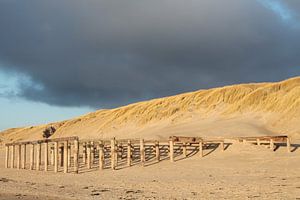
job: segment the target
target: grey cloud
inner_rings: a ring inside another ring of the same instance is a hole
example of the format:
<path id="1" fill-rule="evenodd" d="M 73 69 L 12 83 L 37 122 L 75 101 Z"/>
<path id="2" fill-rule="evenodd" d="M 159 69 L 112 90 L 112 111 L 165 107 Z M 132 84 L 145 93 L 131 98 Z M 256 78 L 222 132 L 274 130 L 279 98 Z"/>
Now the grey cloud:
<path id="1" fill-rule="evenodd" d="M 140 100 L 170 95 L 193 90 L 242 82 L 265 81 L 276 81 L 292 76 L 300 75 L 300 58 L 297 54 L 300 50 L 300 29 L 282 21 L 273 11 L 252 0 L 218 0 L 187 1 L 175 0 L 154 0 L 150 1 L 138 0 L 116 1 L 109 0 L 95 1 L 65 0 L 61 1 L 51 0 L 40 1 L 36 0 L 25 1 L 3 0 L 0 4 L 0 58 L 1 67 L 23 73 L 32 79 L 28 82 L 21 82 L 19 95 L 30 100 L 65 106 L 84 105 L 95 107 L 110 107 Z M 295 13 L 300 12 L 300 4 L 287 2 L 287 6 Z"/>

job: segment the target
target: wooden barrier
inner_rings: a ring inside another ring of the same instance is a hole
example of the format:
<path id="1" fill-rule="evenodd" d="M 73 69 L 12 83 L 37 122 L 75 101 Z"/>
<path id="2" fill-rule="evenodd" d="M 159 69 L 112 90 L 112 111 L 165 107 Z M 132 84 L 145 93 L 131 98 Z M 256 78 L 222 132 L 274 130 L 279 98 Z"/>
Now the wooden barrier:
<path id="1" fill-rule="evenodd" d="M 141 166 L 146 166 L 147 163 L 154 161 L 159 162 L 163 156 L 163 159 L 169 158 L 173 163 L 179 155 L 185 157 L 195 154 L 191 153 L 188 154 L 188 151 L 197 152 L 198 150 L 199 157 L 203 157 L 205 151 L 210 148 L 220 148 L 221 152 L 225 151 L 225 143 L 224 139 L 204 139 L 200 137 L 172 136 L 167 140 L 162 140 L 128 139 L 123 139 L 117 140 L 114 138 L 110 140 L 81 140 L 77 137 L 73 137 L 20 142 L 9 143 L 5 145 L 5 168 L 9 168 L 26 169 L 26 160 L 29 160 L 29 169 L 39 171 L 43 168 L 43 171 L 53 171 L 56 173 L 60 171 L 67 173 L 72 172 L 79 173 L 79 170 L 88 170 L 93 169 L 98 162 L 99 171 L 105 169 L 106 159 L 110 159 L 110 168 L 114 170 L 126 166 L 131 167 L 135 162 L 140 162 Z M 235 139 L 246 144 L 269 145 L 270 150 L 275 150 L 275 146 L 277 146 L 281 143 L 286 143 L 287 152 L 291 152 L 291 142 L 289 137 L 280 135 L 282 136 L 239 137 Z M 29 152 L 29 159 L 27 159 L 26 154 L 27 148 Z"/>

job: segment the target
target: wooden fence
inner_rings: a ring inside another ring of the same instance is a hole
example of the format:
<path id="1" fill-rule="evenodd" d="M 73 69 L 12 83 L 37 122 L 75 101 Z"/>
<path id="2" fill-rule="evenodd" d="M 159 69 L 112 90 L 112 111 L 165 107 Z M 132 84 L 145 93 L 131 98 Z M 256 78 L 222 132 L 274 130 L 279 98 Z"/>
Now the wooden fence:
<path id="1" fill-rule="evenodd" d="M 77 137 L 71 137 L 23 142 L 17 142 L 5 144 L 6 153 L 5 160 L 5 168 L 29 169 L 29 170 L 62 172 L 66 173 L 71 172 L 75 173 L 87 171 L 98 168 L 100 170 L 110 168 L 114 170 L 138 164 L 145 166 L 146 163 L 160 162 L 161 160 L 168 159 L 173 163 L 178 156 L 186 157 L 189 155 L 199 154 L 199 157 L 203 157 L 203 150 L 220 148 L 221 152 L 225 150 L 225 139 L 203 139 L 200 137 L 190 137 L 172 136 L 167 140 L 161 140 L 127 139 L 117 140 L 114 138 L 110 140 L 81 140 Z M 290 151 L 290 139 L 286 136 L 265 136 L 263 137 L 239 137 L 234 139 L 240 142 L 247 143 L 254 143 L 258 145 L 268 144 L 272 150 L 276 144 L 285 142 L 289 153 Z"/>

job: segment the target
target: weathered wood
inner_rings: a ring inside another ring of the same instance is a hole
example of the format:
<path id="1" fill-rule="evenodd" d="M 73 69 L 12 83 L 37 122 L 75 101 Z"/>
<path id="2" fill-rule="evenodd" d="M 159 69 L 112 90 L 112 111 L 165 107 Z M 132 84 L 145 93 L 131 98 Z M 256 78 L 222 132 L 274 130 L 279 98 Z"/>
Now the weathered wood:
<path id="1" fill-rule="evenodd" d="M 11 148 L 11 166 L 9 167 L 14 168 L 15 152 L 15 145 L 12 145 Z"/>
<path id="2" fill-rule="evenodd" d="M 171 136 L 169 137 L 169 141 L 171 140 L 174 142 L 172 143 L 177 142 L 184 143 L 182 142 L 189 143 L 199 143 L 197 142 L 202 141 L 202 138 L 200 137 L 195 137 L 179 136 Z"/>
<path id="3" fill-rule="evenodd" d="M 90 169 L 91 169 L 91 147 L 90 143 L 87 143 L 87 168 Z"/>
<path id="4" fill-rule="evenodd" d="M 127 166 L 131 166 L 131 142 L 132 141 L 128 140 L 127 145 Z"/>
<path id="5" fill-rule="evenodd" d="M 30 170 L 33 170 L 34 166 L 34 144 L 31 144 L 30 147 Z"/>
<path id="6" fill-rule="evenodd" d="M 270 140 L 270 148 L 273 152 L 274 150 L 274 142 L 272 138 Z"/>
<path id="7" fill-rule="evenodd" d="M 258 146 L 260 146 L 261 145 L 260 140 L 260 138 L 257 138 L 256 141 Z"/>
<path id="8" fill-rule="evenodd" d="M 174 162 L 174 144 L 173 140 L 170 140 L 169 143 L 169 153 L 170 161 L 173 162 Z"/>
<path id="9" fill-rule="evenodd" d="M 31 144 L 35 144 L 49 142 L 47 143 L 54 142 L 62 142 L 67 140 L 68 141 L 78 140 L 79 138 L 75 136 L 76 137 L 66 137 L 62 138 L 46 139 L 40 140 L 30 141 L 18 142 L 8 143 L 5 145 L 13 146 L 11 145 L 16 145 Z"/>
<path id="10" fill-rule="evenodd" d="M 48 171 L 48 142 L 45 142 L 44 145 L 44 171 Z"/>
<path id="11" fill-rule="evenodd" d="M 36 146 L 36 153 L 37 151 L 36 160 L 36 170 L 39 171 L 40 169 L 40 164 L 41 160 L 40 162 L 41 154 L 41 145 L 39 142 Z"/>
<path id="12" fill-rule="evenodd" d="M 101 140 L 99 143 L 99 170 L 105 169 L 104 168 L 104 164 L 105 166 L 104 159 L 104 145 Z"/>
<path id="13" fill-rule="evenodd" d="M 111 169 L 113 169 L 114 170 L 116 166 L 115 165 L 115 139 L 114 137 L 111 141 Z"/>
<path id="14" fill-rule="evenodd" d="M 65 141 L 63 142 L 64 146 L 64 153 L 63 151 L 64 159 L 63 165 L 64 167 L 64 173 L 68 173 L 68 141 Z"/>
<path id="15" fill-rule="evenodd" d="M 64 165 L 64 146 L 60 146 L 59 149 L 59 159 L 60 167 L 63 167 Z M 60 145 L 62 145 L 61 143 Z"/>
<path id="16" fill-rule="evenodd" d="M 140 161 L 142 166 L 146 165 L 145 164 L 145 152 L 144 139 L 140 139 Z"/>
<path id="17" fill-rule="evenodd" d="M 22 145 L 23 147 L 23 153 L 22 156 L 23 154 L 22 165 L 22 169 L 26 169 L 26 144 Z"/>
<path id="18" fill-rule="evenodd" d="M 5 153 L 6 151 L 5 156 L 5 168 L 8 168 L 9 164 L 9 146 L 5 146 Z"/>
<path id="19" fill-rule="evenodd" d="M 291 151 L 291 142 L 289 137 L 286 138 L 287 152 L 290 153 Z"/>
<path id="20" fill-rule="evenodd" d="M 74 154 L 73 153 L 74 161 L 74 172 L 77 173 L 78 173 L 79 165 L 78 161 L 79 153 L 79 142 L 78 140 L 74 140 L 74 150 L 73 148 Z"/>
<path id="21" fill-rule="evenodd" d="M 221 141 L 220 144 L 220 149 L 223 153 L 224 149 L 224 141 Z"/>
<path id="22" fill-rule="evenodd" d="M 21 145 L 18 145 L 17 151 L 18 149 L 17 154 L 18 152 L 17 163 L 17 169 L 21 169 Z"/>
<path id="23" fill-rule="evenodd" d="M 54 146 L 55 145 L 51 146 L 50 151 L 50 163 L 53 167 L 54 165 L 54 161 L 55 157 L 54 152 Z"/>
<path id="24" fill-rule="evenodd" d="M 203 142 L 201 142 L 203 141 L 199 142 L 199 157 L 203 157 Z"/>
<path id="25" fill-rule="evenodd" d="M 85 143 L 87 142 L 83 143 L 83 163 L 86 164 L 87 164 L 87 159 L 86 161 L 87 156 L 86 152 L 87 154 L 87 143 Z"/>
<path id="26" fill-rule="evenodd" d="M 182 146 L 183 156 L 186 157 L 187 157 L 187 146 L 185 142 L 183 142 Z"/>
<path id="27" fill-rule="evenodd" d="M 94 155 L 95 157 L 94 148 L 94 143 L 93 140 L 90 144 L 90 148 L 91 158 L 91 165 L 95 164 L 94 163 Z"/>
<path id="28" fill-rule="evenodd" d="M 159 163 L 160 159 L 160 152 L 159 145 L 159 141 L 155 141 L 155 149 L 156 159 Z"/>
<path id="29" fill-rule="evenodd" d="M 68 144 L 68 153 L 67 160 L 68 158 L 67 163 L 68 163 L 68 167 L 71 167 L 71 146 L 72 145 Z"/>
<path id="30" fill-rule="evenodd" d="M 54 142 L 54 172 L 57 173 L 58 171 L 58 149 L 59 148 L 58 144 L 59 146 L 58 142 Z"/>

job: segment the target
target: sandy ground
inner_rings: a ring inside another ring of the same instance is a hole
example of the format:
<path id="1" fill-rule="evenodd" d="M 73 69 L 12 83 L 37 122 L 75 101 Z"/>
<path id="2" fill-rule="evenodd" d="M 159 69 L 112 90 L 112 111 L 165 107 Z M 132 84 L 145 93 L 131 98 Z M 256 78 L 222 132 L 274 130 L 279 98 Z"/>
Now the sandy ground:
<path id="1" fill-rule="evenodd" d="M 287 153 L 285 147 L 281 147 L 274 152 L 263 146 L 236 144 L 229 147 L 224 153 L 217 149 L 205 157 L 201 158 L 196 155 L 183 159 L 177 158 L 176 162 L 172 163 L 168 160 L 143 167 L 139 165 L 114 171 L 108 169 L 103 171 L 96 170 L 79 174 L 68 174 L 48 172 L 39 172 L 26 170 L 8 169 L 4 169 L 4 152 L 1 148 L 0 158 L 1 162 L 0 167 L 0 200 L 5 199 L 44 199 L 48 200 L 53 199 L 59 200 L 66 199 L 295 199 L 300 199 L 300 145 L 294 145 L 292 153 Z"/>

